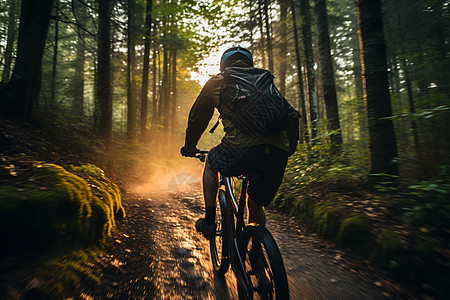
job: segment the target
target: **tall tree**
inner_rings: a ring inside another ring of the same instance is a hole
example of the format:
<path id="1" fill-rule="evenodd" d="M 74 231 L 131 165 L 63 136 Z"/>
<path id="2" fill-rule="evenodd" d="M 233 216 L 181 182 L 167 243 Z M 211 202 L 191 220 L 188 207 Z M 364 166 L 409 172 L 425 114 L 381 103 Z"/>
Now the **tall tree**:
<path id="1" fill-rule="evenodd" d="M 16 14 L 17 6 L 16 4 L 17 0 L 8 0 L 8 22 L 6 47 L 4 57 L 5 55 L 4 71 L 3 69 L 2 80 L 4 82 L 8 81 L 9 77 L 10 77 L 12 60 L 13 48 L 15 38 L 17 29 L 16 28 Z"/>
<path id="2" fill-rule="evenodd" d="M 328 125 L 328 130 L 333 131 L 330 137 L 332 153 L 335 153 L 339 150 L 342 143 L 342 138 L 340 130 L 340 124 L 337 99 L 336 87 L 334 75 L 333 61 L 331 55 L 331 50 L 328 25 L 328 20 L 326 4 L 326 0 L 314 0 L 314 8 L 317 34 L 319 61 L 319 71 L 322 77 L 323 93 L 325 104 L 326 114 Z"/>
<path id="3" fill-rule="evenodd" d="M 382 173 L 394 175 L 398 174 L 398 165 L 395 161 L 397 154 L 397 150 L 396 139 L 392 120 L 385 118 L 392 116 L 392 112 L 388 81 L 386 52 L 386 48 L 384 39 L 381 6 L 381 0 L 356 0 L 358 14 L 359 32 L 362 61 L 362 70 L 364 89 L 364 98 L 368 122 L 369 136 L 369 170 L 371 174 L 377 174 Z"/>
<path id="4" fill-rule="evenodd" d="M 258 26 L 260 30 L 260 42 L 261 52 L 262 62 L 262 66 L 265 70 L 267 68 L 266 57 L 266 52 L 265 39 L 264 32 L 263 13 L 263 4 L 262 0 L 261 0 L 259 1 L 258 2 Z"/>
<path id="5" fill-rule="evenodd" d="M 152 116 L 153 120 L 156 116 L 158 111 L 157 100 L 158 102 L 158 96 L 159 92 L 157 90 L 157 78 L 159 81 L 161 77 L 158 71 L 159 61 L 158 63 L 159 54 L 159 50 L 156 41 L 153 41 L 153 45 L 152 50 L 153 48 L 152 71 L 152 93 L 153 91 L 152 98 Z M 154 38 L 156 35 L 156 25 L 154 25 L 153 36 Z"/>
<path id="6" fill-rule="evenodd" d="M 170 89 L 169 62 L 170 64 L 169 57 L 169 46 L 167 42 L 164 46 L 163 53 L 162 79 L 161 84 L 161 93 L 159 109 L 159 114 L 162 119 L 163 128 L 167 130 L 169 125 L 170 101 Z"/>
<path id="7" fill-rule="evenodd" d="M 146 132 L 148 109 L 148 91 L 149 77 L 150 57 L 151 39 L 152 15 L 152 0 L 146 0 L 145 7 L 145 26 L 144 35 L 145 33 L 144 42 L 144 50 L 143 67 L 142 82 L 141 99 L 140 122 L 140 137 L 141 141 L 145 140 L 146 136 Z M 154 79 L 157 79 L 153 73 Z M 153 88 L 153 94 L 156 92 Z"/>
<path id="8" fill-rule="evenodd" d="M 352 44 L 352 48 L 353 74 L 355 89 L 355 96 L 357 104 L 356 106 L 358 113 L 359 137 L 367 137 L 367 127 L 366 116 L 364 106 L 364 99 L 363 86 L 361 66 L 361 54 L 360 47 L 358 39 L 354 38 Z"/>
<path id="9" fill-rule="evenodd" d="M 272 39 L 270 27 L 270 23 L 269 16 L 270 16 L 269 11 L 269 5 L 268 0 L 262 0 L 263 2 L 263 9 L 265 25 L 265 29 L 267 45 L 268 61 L 268 67 L 270 72 L 274 73 L 273 54 Z"/>
<path id="10" fill-rule="evenodd" d="M 171 65 L 172 69 L 171 74 L 171 101 L 170 123 L 171 133 L 172 137 L 176 137 L 177 127 L 177 114 L 176 116 L 177 110 L 177 47 L 173 46 L 171 50 L 171 56 L 172 60 Z M 172 143 L 172 138 L 171 141 Z"/>
<path id="11" fill-rule="evenodd" d="M 297 14 L 294 0 L 290 0 L 292 21 L 293 27 L 294 41 L 296 57 L 297 81 L 298 81 L 299 97 L 297 102 L 297 106 L 302 116 L 301 128 L 300 137 L 300 142 L 302 143 L 304 142 L 309 143 L 307 132 L 307 120 L 306 116 L 305 95 L 304 89 L 303 76 L 302 71 L 303 67 L 301 59 L 299 38 L 298 35 L 298 28 L 296 14 Z"/>
<path id="12" fill-rule="evenodd" d="M 134 75 L 135 67 L 135 39 L 136 37 L 134 20 L 135 8 L 136 5 L 135 0 L 128 0 L 128 13 L 127 42 L 127 47 L 128 51 L 127 56 L 127 137 L 130 141 L 136 137 L 137 118 L 136 120 L 137 112 L 136 107 L 135 84 L 135 73 Z"/>
<path id="13" fill-rule="evenodd" d="M 112 8 L 112 4 L 110 0 L 98 0 L 98 10 L 99 14 L 98 19 L 99 20 L 98 27 L 99 36 L 98 39 L 98 49 L 97 53 L 98 58 L 97 79 L 97 96 L 99 107 L 98 134 L 102 137 L 108 146 L 112 137 L 112 93 L 111 70 L 111 42 L 110 38 L 111 34 L 111 27 L 110 16 Z"/>
<path id="14" fill-rule="evenodd" d="M 74 100 L 72 106 L 72 113 L 76 116 L 83 116 L 84 98 L 84 91 L 85 75 L 84 73 L 86 57 L 86 47 L 84 37 L 85 37 L 84 32 L 81 28 L 77 27 L 77 36 L 76 51 L 74 65 L 73 90 Z"/>
<path id="15" fill-rule="evenodd" d="M 17 56 L 15 64 L 11 78 L 5 86 L 0 91 L 0 110 L 9 115 L 25 119 L 30 117 L 35 101 L 37 101 L 40 89 L 40 85 L 41 67 L 44 48 L 48 31 L 53 0 L 23 0 L 22 5 L 19 29 Z"/>
<path id="16" fill-rule="evenodd" d="M 55 24 L 54 30 L 53 51 L 52 69 L 51 88 L 51 108 L 53 109 L 56 101 L 55 100 L 56 80 L 57 70 L 58 58 L 59 36 L 59 21 L 60 20 L 56 19 L 54 20 Z M 56 16 L 59 12 L 59 0 L 54 0 L 55 2 L 55 14 Z"/>
<path id="17" fill-rule="evenodd" d="M 305 70 L 309 107 L 309 117 L 311 124 L 311 137 L 310 141 L 313 143 L 317 135 L 317 125 L 319 113 L 318 108 L 318 103 L 316 85 L 315 71 L 314 64 L 314 57 L 312 45 L 311 25 L 311 21 L 310 6 L 309 0 L 300 0 L 300 15 L 302 19 L 301 27 L 303 46 L 304 46 L 306 66 Z"/>
<path id="18" fill-rule="evenodd" d="M 287 22 L 288 0 L 280 0 L 280 38 L 279 42 L 280 44 L 278 48 L 279 50 L 279 69 L 278 73 L 279 81 L 279 89 L 282 94 L 285 95 L 286 91 L 287 62 L 287 50 L 288 52 L 287 43 L 288 36 L 287 27 Z"/>

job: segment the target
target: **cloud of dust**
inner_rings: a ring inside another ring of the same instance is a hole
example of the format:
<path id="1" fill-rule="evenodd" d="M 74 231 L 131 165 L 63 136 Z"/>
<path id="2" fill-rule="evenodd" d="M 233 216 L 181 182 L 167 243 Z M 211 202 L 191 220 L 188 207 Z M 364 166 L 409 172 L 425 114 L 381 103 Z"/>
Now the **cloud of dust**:
<path id="1" fill-rule="evenodd" d="M 139 161 L 134 167 L 139 174 L 140 179 L 139 182 L 130 181 L 127 185 L 130 192 L 145 197 L 156 194 L 165 195 L 172 193 L 185 192 L 191 190 L 201 191 L 201 181 L 203 169 L 203 164 L 198 159 L 182 157 L 179 153 L 179 148 L 162 151 L 158 155 L 147 154 L 145 161 Z M 161 153 L 164 153 L 163 158 Z"/>

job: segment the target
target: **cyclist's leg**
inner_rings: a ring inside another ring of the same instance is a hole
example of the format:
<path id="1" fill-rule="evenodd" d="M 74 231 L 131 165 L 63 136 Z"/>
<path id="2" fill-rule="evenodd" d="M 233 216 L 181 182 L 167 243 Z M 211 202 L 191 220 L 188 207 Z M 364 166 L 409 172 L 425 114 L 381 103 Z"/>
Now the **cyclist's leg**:
<path id="1" fill-rule="evenodd" d="M 230 169 L 230 166 L 235 160 L 232 152 L 221 144 L 220 144 L 215 147 L 209 151 L 204 170 L 203 175 L 203 193 L 205 202 L 206 214 L 205 219 L 209 222 L 214 223 L 215 219 L 215 210 L 216 202 L 219 186 L 219 172 L 223 173 Z"/>
<path id="2" fill-rule="evenodd" d="M 256 203 L 249 197 L 248 198 L 248 203 L 247 201 L 248 211 L 248 224 L 253 223 L 255 223 L 261 226 L 265 226 L 266 222 L 266 218 L 264 208 Z"/>
<path id="3" fill-rule="evenodd" d="M 203 173 L 203 192 L 205 203 L 205 208 L 212 208 L 215 213 L 216 200 L 219 187 L 218 172 L 212 168 L 208 162 L 206 162 Z M 207 215 L 206 218 L 208 220 L 214 222 L 214 215 L 211 216 Z"/>
<path id="4" fill-rule="evenodd" d="M 283 178 L 287 162 L 287 152 L 284 151 L 273 146 L 269 146 L 269 150 L 265 151 L 263 156 L 259 157 L 260 163 L 263 167 L 258 173 L 257 177 L 250 179 L 247 193 L 249 197 L 248 205 L 249 217 L 249 223 L 254 222 L 261 225 L 265 224 L 264 206 L 269 205 L 275 196 Z"/>
<path id="5" fill-rule="evenodd" d="M 203 176 L 203 191 L 205 203 L 205 218 L 201 218 L 197 221 L 195 225 L 196 229 L 204 235 L 209 240 L 213 238 L 215 234 L 216 228 L 215 220 L 216 208 L 216 200 L 219 186 L 218 179 L 218 172 L 211 168 L 207 162 L 204 169 Z"/>

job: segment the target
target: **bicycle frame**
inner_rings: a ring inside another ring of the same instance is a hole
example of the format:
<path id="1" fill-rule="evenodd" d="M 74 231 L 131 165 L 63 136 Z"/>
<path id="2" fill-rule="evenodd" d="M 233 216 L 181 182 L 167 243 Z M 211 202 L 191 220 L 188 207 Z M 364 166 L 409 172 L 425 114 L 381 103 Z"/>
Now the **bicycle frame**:
<path id="1" fill-rule="evenodd" d="M 228 239 L 227 243 L 228 247 L 228 252 L 230 256 L 230 261 L 232 269 L 235 274 L 238 281 L 247 292 L 250 291 L 252 286 L 249 278 L 246 274 L 244 263 L 241 256 L 237 242 L 241 233 L 245 226 L 244 217 L 244 213 L 246 202 L 246 191 L 248 182 L 248 178 L 243 178 L 243 183 L 240 198 L 239 196 L 239 201 L 237 201 L 232 189 L 230 177 L 222 176 L 220 183 L 225 187 L 225 190 L 220 190 L 219 193 L 219 201 L 226 201 L 225 205 L 227 208 L 231 206 L 232 211 L 236 219 L 236 224 L 233 222 L 229 222 L 230 229 L 227 235 Z M 221 196 L 221 191 L 224 193 L 225 197 Z"/>
<path id="2" fill-rule="evenodd" d="M 246 195 L 248 180 L 246 177 L 242 177 L 243 183 L 239 200 L 237 200 L 233 192 L 231 181 L 231 178 L 220 174 L 220 186 L 224 186 L 224 189 L 220 189 L 218 195 L 218 201 L 227 208 L 227 212 L 231 210 L 236 219 L 236 224 L 234 224 L 233 219 L 227 216 L 227 220 L 229 231 L 226 235 L 228 240 L 223 240 L 226 244 L 228 259 L 231 264 L 232 269 L 239 283 L 246 292 L 250 292 L 252 288 L 251 280 L 247 274 L 239 249 L 238 242 L 239 237 L 245 227 L 244 216 L 244 212 L 247 200 Z M 200 150 L 194 157 L 199 159 L 202 163 L 205 161 L 208 151 Z"/>
<path id="3" fill-rule="evenodd" d="M 243 182 L 238 200 L 234 193 L 232 183 L 232 178 L 220 174 L 220 187 L 218 195 L 218 199 L 221 219 L 217 223 L 221 229 L 216 231 L 216 237 L 210 240 L 211 259 L 215 270 L 220 276 L 226 273 L 230 264 L 238 282 L 238 293 L 246 298 L 252 296 L 254 292 L 266 297 L 276 293 L 277 299 L 289 299 L 289 290 L 288 283 L 283 261 L 279 250 L 274 239 L 270 233 L 265 227 L 257 226 L 246 226 L 244 219 L 244 215 L 247 199 L 247 187 L 249 182 L 249 178 L 244 176 L 237 178 Z M 269 268 L 269 278 L 266 277 L 267 270 L 254 269 L 254 263 L 251 262 L 250 253 L 247 248 L 251 241 L 252 252 L 254 238 L 266 249 L 268 258 L 263 258 L 265 267 Z M 208 151 L 199 151 L 193 156 L 204 162 Z M 221 242 L 219 255 L 218 251 L 219 247 L 215 239 L 217 236 Z M 249 271 L 246 270 L 247 255 L 249 258 Z M 255 288 L 253 285 L 253 280 L 257 280 Z M 260 279 L 261 274 L 266 279 Z M 269 282 L 269 286 L 265 285 Z M 234 219 L 236 216 L 236 223 Z"/>

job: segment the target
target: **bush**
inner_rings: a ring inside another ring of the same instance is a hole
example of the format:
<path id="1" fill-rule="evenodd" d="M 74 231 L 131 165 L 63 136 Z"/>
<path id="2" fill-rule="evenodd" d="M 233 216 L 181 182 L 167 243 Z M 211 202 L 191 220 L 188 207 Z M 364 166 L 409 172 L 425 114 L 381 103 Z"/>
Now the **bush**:
<path id="1" fill-rule="evenodd" d="M 16 172 L 5 185 L 0 186 L 0 225 L 3 229 L 0 238 L 3 244 L 2 251 L 8 253 L 14 251 L 62 246 L 81 244 L 85 245 L 104 240 L 111 232 L 115 225 L 115 214 L 120 213 L 123 217 L 123 211 L 118 188 L 105 177 L 101 175 L 94 176 L 90 172 L 85 172 L 86 180 L 54 164 L 34 162 Z"/>
<path id="2" fill-rule="evenodd" d="M 357 252 L 367 257 L 369 256 L 372 250 L 374 245 L 373 238 L 370 232 L 370 222 L 368 218 L 363 215 L 356 215 L 344 219 L 341 225 L 338 236 L 338 245 L 348 247 Z"/>

